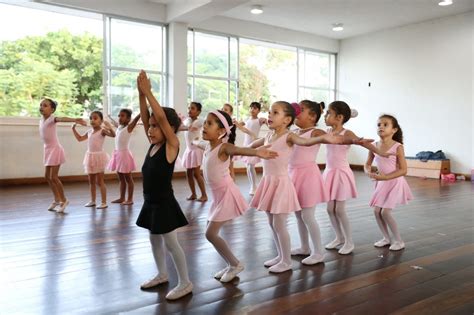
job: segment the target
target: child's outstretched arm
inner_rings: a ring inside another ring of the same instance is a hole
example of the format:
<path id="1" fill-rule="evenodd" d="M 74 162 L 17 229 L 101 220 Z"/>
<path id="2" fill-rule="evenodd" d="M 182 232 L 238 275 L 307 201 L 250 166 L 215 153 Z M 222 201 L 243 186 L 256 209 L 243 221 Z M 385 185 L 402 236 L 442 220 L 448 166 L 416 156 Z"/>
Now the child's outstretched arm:
<path id="1" fill-rule="evenodd" d="M 115 137 L 116 135 L 110 122 L 109 122 L 105 120 L 103 122 L 102 132 L 101 130 L 102 134 L 102 135 L 111 137 Z"/>
<path id="2" fill-rule="evenodd" d="M 406 175 L 407 171 L 407 166 L 404 151 L 403 145 L 399 145 L 401 146 L 398 146 L 396 154 L 398 166 L 399 168 L 395 171 L 391 173 L 387 174 L 384 174 L 380 172 L 376 173 L 373 173 L 369 175 L 372 178 L 376 180 L 388 180 L 392 179 Z"/>
<path id="3" fill-rule="evenodd" d="M 163 133 L 166 140 L 167 149 L 167 156 L 168 162 L 174 161 L 177 155 L 179 148 L 179 140 L 175 132 L 169 123 L 166 117 L 164 110 L 154 96 L 151 91 L 151 85 L 150 81 L 147 76 L 145 71 L 142 70 L 138 77 L 138 86 L 141 91 L 144 95 L 148 101 L 150 105 L 155 118 Z"/>
<path id="4" fill-rule="evenodd" d="M 141 117 L 144 129 L 147 138 L 148 140 L 149 121 L 150 115 L 148 109 L 146 98 L 143 92 L 140 90 L 138 76 L 137 79 L 137 87 L 139 94 L 140 118 Z"/>
<path id="5" fill-rule="evenodd" d="M 84 135 L 80 135 L 77 131 L 76 128 L 76 124 L 75 122 L 72 126 L 72 130 L 75 137 L 79 142 L 84 141 L 87 139 L 88 139 L 88 135 L 87 131 Z"/>
<path id="6" fill-rule="evenodd" d="M 359 145 L 367 149 L 372 152 L 377 154 L 383 157 L 388 157 L 395 154 L 391 153 L 383 152 L 378 148 L 374 145 L 371 143 L 375 141 L 372 139 L 368 139 L 360 138 L 353 133 L 352 131 L 348 130 L 347 130 L 344 135 L 344 144 L 352 144 Z"/>
<path id="7" fill-rule="evenodd" d="M 248 147 L 251 148 L 255 149 L 256 148 L 260 147 L 264 145 L 265 140 L 264 138 L 260 138 L 256 140 L 251 143 Z"/>
<path id="8" fill-rule="evenodd" d="M 140 119 L 141 115 L 142 114 L 138 114 L 128 125 L 127 130 L 130 134 L 133 131 L 137 124 Z"/>
<path id="9" fill-rule="evenodd" d="M 107 115 L 108 117 L 108 118 L 114 127 L 117 128 L 119 127 L 119 125 L 117 121 L 115 121 L 111 115 Z"/>
<path id="10" fill-rule="evenodd" d="M 264 159 L 273 159 L 277 157 L 278 157 L 278 153 L 275 151 L 270 150 L 266 149 L 271 146 L 269 145 L 265 146 L 261 146 L 257 149 L 248 148 L 244 147 L 239 147 L 232 144 L 226 143 L 222 146 L 222 150 L 226 155 L 231 156 L 237 155 L 246 156 L 257 156 Z"/>
<path id="11" fill-rule="evenodd" d="M 71 122 L 85 126 L 87 125 L 87 123 L 84 119 L 80 118 L 61 117 L 60 117 L 55 117 L 55 122 Z"/>
<path id="12" fill-rule="evenodd" d="M 243 124 L 236 122 L 235 125 L 237 128 L 238 129 L 247 134 L 251 136 L 253 138 L 251 139 L 256 139 L 257 137 L 258 136 L 243 125 Z"/>
<path id="13" fill-rule="evenodd" d="M 294 133 L 290 133 L 288 136 L 287 140 L 291 145 L 310 146 L 317 144 L 323 143 L 332 144 L 342 144 L 344 140 L 342 136 L 328 134 L 324 134 L 319 136 L 307 138 L 304 138 L 299 136 Z"/>

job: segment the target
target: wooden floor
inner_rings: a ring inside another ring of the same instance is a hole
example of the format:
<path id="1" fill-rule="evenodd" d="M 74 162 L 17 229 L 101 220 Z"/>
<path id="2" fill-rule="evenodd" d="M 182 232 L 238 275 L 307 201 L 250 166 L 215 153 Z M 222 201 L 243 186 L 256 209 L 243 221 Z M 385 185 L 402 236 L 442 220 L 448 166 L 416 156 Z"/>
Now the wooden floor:
<path id="1" fill-rule="evenodd" d="M 472 314 L 474 310 L 473 184 L 466 182 L 444 184 L 436 180 L 408 179 L 416 200 L 394 212 L 407 248 L 399 252 L 373 248 L 373 244 L 380 236 L 371 210 L 367 205 L 373 185 L 362 173 L 355 172 L 360 197 L 347 203 L 356 247 L 352 255 L 342 256 L 333 251 L 327 251 L 326 262 L 313 267 L 303 266 L 300 258 L 293 258 L 293 271 L 277 275 L 270 274 L 262 263 L 276 254 L 265 214 L 252 210 L 223 229 L 223 233 L 238 257 L 245 263 L 246 269 L 232 284 L 222 284 L 211 276 L 225 264 L 204 236 L 208 204 L 184 201 L 188 191 L 185 179 L 177 179 L 174 183 L 176 194 L 191 225 L 180 230 L 179 238 L 186 253 L 194 294 L 172 304 L 164 299 L 166 293 L 176 282 L 176 273 L 171 271 L 170 284 L 151 291 L 140 291 L 139 284 L 156 273 L 146 230 L 136 227 L 135 222 L 142 202 L 141 181 L 137 182 L 136 203 L 132 207 L 112 205 L 105 211 L 82 207 L 88 200 L 88 188 L 86 183 L 68 184 L 64 187 L 71 202 L 66 216 L 45 211 L 52 197 L 47 186 L 20 186 L 2 189 L 0 201 L 0 267 L 0 314 L 111 314 L 122 313 L 143 314 L 168 314 L 185 312 L 189 314 L 342 314 Z M 316 210 L 324 244 L 334 237 L 323 205 Z M 294 217 L 288 222 L 293 245 L 299 243 Z M 248 191 L 247 178 L 241 175 L 236 181 L 244 193 Z M 117 183 L 108 182 L 109 200 L 117 195 Z"/>

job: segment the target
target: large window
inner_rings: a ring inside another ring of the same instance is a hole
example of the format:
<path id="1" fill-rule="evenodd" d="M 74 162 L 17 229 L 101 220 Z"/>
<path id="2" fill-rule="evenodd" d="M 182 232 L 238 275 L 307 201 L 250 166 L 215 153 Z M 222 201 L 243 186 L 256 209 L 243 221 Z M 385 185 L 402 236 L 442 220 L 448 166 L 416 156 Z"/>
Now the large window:
<path id="1" fill-rule="evenodd" d="M 87 116 L 90 111 L 98 109 L 115 116 L 121 108 L 131 108 L 136 114 L 139 110 L 136 78 L 140 69 L 146 70 L 150 76 L 155 95 L 161 103 L 166 103 L 166 52 L 166 28 L 162 26 L 125 20 L 94 13 L 35 3 L 25 3 L 21 6 L 0 3 L 0 51 L 0 116 L 17 116 L 38 117 L 39 101 L 44 97 L 54 98 L 59 102 L 58 115 Z"/>
<path id="2" fill-rule="evenodd" d="M 203 113 L 216 109 L 220 109 L 226 101 L 236 106 L 237 100 L 236 98 L 238 85 L 238 42 L 236 38 L 228 36 L 219 36 L 211 34 L 203 33 L 192 30 L 188 32 L 188 101 L 195 101 L 200 102 L 204 105 Z"/>
<path id="3" fill-rule="evenodd" d="M 109 111 L 113 116 L 117 115 L 121 108 L 129 108 L 135 113 L 139 113 L 138 94 L 136 84 L 136 78 L 139 71 L 143 69 L 147 72 L 150 78 L 155 97 L 163 104 L 165 103 L 166 80 L 165 57 L 166 30 L 163 26 L 146 24 L 122 20 L 106 17 L 106 28 L 109 34 L 107 43 L 106 66 L 106 78 L 108 90 L 107 96 Z"/>
<path id="4" fill-rule="evenodd" d="M 322 53 L 299 49 L 298 52 L 299 71 L 298 80 L 298 100 L 309 99 L 319 102 L 323 101 L 327 104 L 335 99 L 335 76 L 336 68 L 335 55 L 333 54 Z"/>
<path id="5" fill-rule="evenodd" d="M 248 106 L 253 101 L 257 101 L 261 102 L 265 112 L 273 102 L 280 100 L 291 102 L 297 101 L 297 49 L 292 47 L 245 39 L 240 39 L 240 81 L 239 100 L 242 106 L 240 108 L 240 114 L 247 115 L 249 110 Z"/>
<path id="6" fill-rule="evenodd" d="M 55 12 L 58 8 L 50 6 L 38 6 L 44 9 L 30 8 L 0 3 L 0 72 L 0 116 L 22 116 L 39 117 L 39 101 L 44 97 L 49 97 L 58 100 L 60 104 L 57 110 L 59 115 L 81 115 L 85 109 L 90 109 L 102 106 L 102 41 L 103 27 L 102 16 L 81 11 L 60 8 L 60 12 Z"/>

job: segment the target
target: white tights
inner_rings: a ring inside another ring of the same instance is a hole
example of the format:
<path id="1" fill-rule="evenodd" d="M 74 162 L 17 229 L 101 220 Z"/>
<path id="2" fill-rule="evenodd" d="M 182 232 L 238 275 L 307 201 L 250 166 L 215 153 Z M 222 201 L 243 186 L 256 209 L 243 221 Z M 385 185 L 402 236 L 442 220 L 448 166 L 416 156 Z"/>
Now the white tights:
<path id="1" fill-rule="evenodd" d="M 289 233 L 287 227 L 287 220 L 288 214 L 272 214 L 266 211 L 268 218 L 269 224 L 272 230 L 275 244 L 277 248 L 279 260 L 279 263 L 291 264 L 291 249 L 290 238 Z"/>
<path id="2" fill-rule="evenodd" d="M 251 164 L 247 164 L 246 168 L 247 170 L 247 174 L 250 184 L 250 190 L 251 192 L 255 192 L 257 188 L 257 177 L 255 167 L 255 165 Z"/>
<path id="3" fill-rule="evenodd" d="M 383 235 L 386 240 L 391 241 L 391 239 L 388 228 L 390 229 L 396 242 L 402 242 L 402 240 L 398 230 L 398 227 L 396 222 L 392 215 L 392 209 L 383 209 L 379 207 L 374 207 L 374 214 L 378 225 Z"/>
<path id="4" fill-rule="evenodd" d="M 345 201 L 339 201 L 333 200 L 328 202 L 327 207 L 327 211 L 332 225 L 336 234 L 336 240 L 340 242 L 344 242 L 344 244 L 353 244 L 351 229 L 350 223 L 347 216 L 345 209 Z"/>
<path id="5" fill-rule="evenodd" d="M 177 238 L 177 231 L 175 230 L 165 234 L 150 234 L 150 241 L 155 262 L 159 272 L 159 276 L 167 276 L 166 255 L 167 251 L 169 251 L 178 274 L 178 286 L 187 284 L 191 281 L 189 281 L 187 265 L 185 256 L 181 246 L 180 245 Z"/>
<path id="6" fill-rule="evenodd" d="M 299 236 L 300 236 L 301 248 L 299 249 L 302 253 L 310 251 L 308 232 L 311 238 L 312 244 L 311 255 L 323 255 L 322 248 L 320 229 L 318 224 L 315 218 L 315 206 L 312 207 L 304 208 L 300 211 L 296 211 L 295 213 L 297 220 Z"/>

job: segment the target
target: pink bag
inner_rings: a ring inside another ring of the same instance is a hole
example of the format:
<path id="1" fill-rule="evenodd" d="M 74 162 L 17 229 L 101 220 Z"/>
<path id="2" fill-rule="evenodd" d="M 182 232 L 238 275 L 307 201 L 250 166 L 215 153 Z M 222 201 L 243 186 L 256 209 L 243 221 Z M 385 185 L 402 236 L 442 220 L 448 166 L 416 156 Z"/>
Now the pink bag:
<path id="1" fill-rule="evenodd" d="M 455 182 L 456 180 L 456 176 L 454 174 L 450 173 L 448 174 L 441 174 L 441 179 L 444 181 L 451 182 Z"/>

